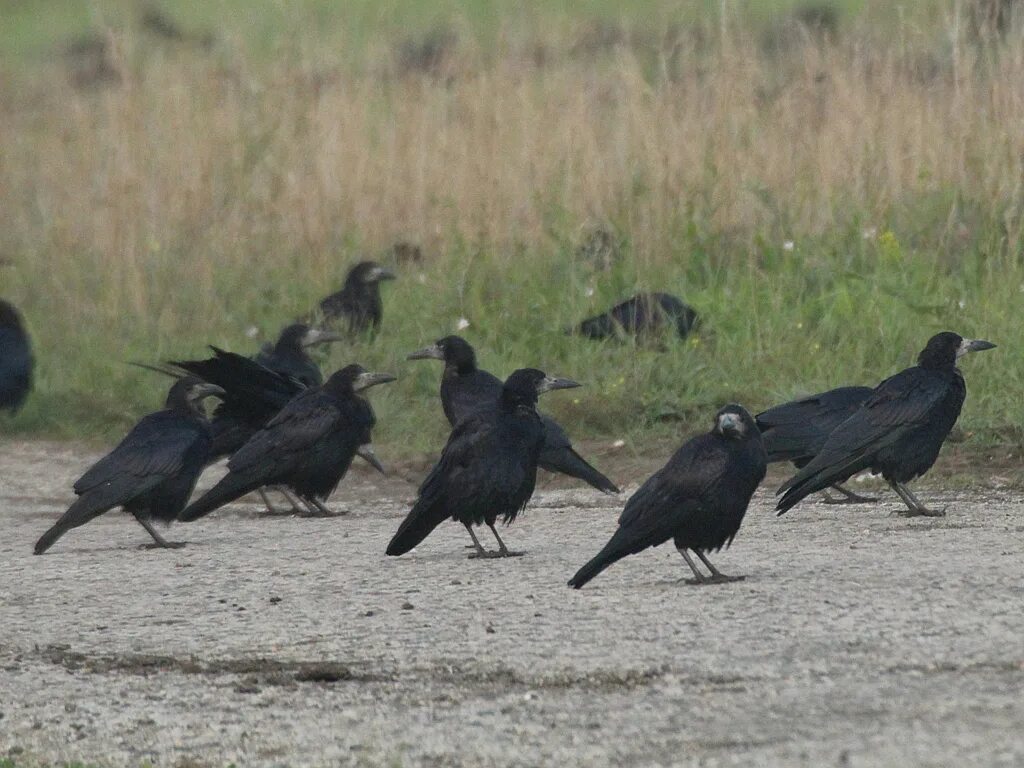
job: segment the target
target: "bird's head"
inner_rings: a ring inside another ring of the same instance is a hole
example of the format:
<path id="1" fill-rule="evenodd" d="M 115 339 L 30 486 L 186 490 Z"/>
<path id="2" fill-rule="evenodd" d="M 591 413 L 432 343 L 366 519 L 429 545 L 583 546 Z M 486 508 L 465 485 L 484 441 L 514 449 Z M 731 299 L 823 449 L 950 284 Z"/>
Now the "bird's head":
<path id="1" fill-rule="evenodd" d="M 438 340 L 434 343 L 412 353 L 407 356 L 407 360 L 428 359 L 437 359 L 464 370 L 470 370 L 475 369 L 476 365 L 475 351 L 469 343 L 459 336 L 451 335 Z"/>
<path id="2" fill-rule="evenodd" d="M 365 261 L 357 264 L 350 270 L 346 279 L 346 285 L 370 285 L 379 283 L 382 281 L 396 279 L 396 273 L 374 261 Z"/>
<path id="3" fill-rule="evenodd" d="M 221 387 L 208 383 L 195 376 L 184 376 L 176 381 L 169 390 L 166 399 L 166 407 L 171 410 L 175 410 L 203 415 L 202 401 L 209 397 L 223 398 L 226 393 Z"/>
<path id="4" fill-rule="evenodd" d="M 275 348 L 278 352 L 295 351 L 321 344 L 329 343 L 344 340 L 340 334 L 302 323 L 297 323 L 288 326 L 282 330 L 278 338 Z"/>
<path id="5" fill-rule="evenodd" d="M 946 331 L 932 336 L 918 356 L 918 364 L 925 368 L 946 368 L 955 366 L 958 359 L 969 353 L 981 351 L 995 348 L 996 344 L 980 339 L 967 339 L 954 332 Z"/>
<path id="6" fill-rule="evenodd" d="M 373 386 L 395 381 L 396 377 L 390 374 L 368 371 L 359 364 L 350 364 L 335 372 L 324 384 L 324 388 L 338 394 L 349 395 L 360 392 Z"/>
<path id="7" fill-rule="evenodd" d="M 737 404 L 728 404 L 718 411 L 715 417 L 714 427 L 712 431 L 716 434 L 730 439 L 743 440 L 755 434 L 760 434 L 754 419 L 745 408 Z"/>
<path id="8" fill-rule="evenodd" d="M 16 308 L 6 301 L 0 300 L 0 328 L 9 328 L 19 330 L 23 328 L 23 324 L 20 314 Z"/>
<path id="9" fill-rule="evenodd" d="M 519 403 L 536 403 L 539 395 L 549 391 L 579 387 L 579 383 L 569 379 L 550 376 L 537 369 L 527 368 L 514 371 L 506 380 L 503 385 L 503 397 L 508 401 Z"/>

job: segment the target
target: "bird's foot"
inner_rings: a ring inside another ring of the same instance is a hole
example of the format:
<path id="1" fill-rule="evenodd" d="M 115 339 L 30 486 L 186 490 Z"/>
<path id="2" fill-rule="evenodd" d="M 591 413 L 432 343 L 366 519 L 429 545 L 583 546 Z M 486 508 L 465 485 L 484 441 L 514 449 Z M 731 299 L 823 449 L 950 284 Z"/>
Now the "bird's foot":
<path id="1" fill-rule="evenodd" d="M 900 510 L 895 513 L 899 516 L 906 517 L 916 517 L 920 516 L 931 517 L 945 517 L 947 507 L 940 510 L 935 510 L 923 507 L 918 507 L 920 508 Z"/>
<path id="2" fill-rule="evenodd" d="M 468 559 L 490 559 L 499 558 L 503 556 L 500 552 L 496 551 L 482 550 L 478 550 L 468 555 Z"/>
<path id="3" fill-rule="evenodd" d="M 836 506 L 872 503 L 878 502 L 878 498 L 862 496 L 855 494 L 845 497 L 834 497 L 825 492 L 823 495 L 823 503 L 827 505 L 838 505 Z"/>
<path id="4" fill-rule="evenodd" d="M 319 519 L 333 518 L 345 516 L 349 514 L 349 510 L 344 509 L 342 510 L 303 510 L 294 513 L 297 517 Z"/>
<path id="5" fill-rule="evenodd" d="M 178 549 L 184 548 L 186 546 L 186 542 L 171 541 L 165 541 L 161 543 L 152 542 L 140 545 L 138 549 L 147 550 Z"/>
<path id="6" fill-rule="evenodd" d="M 685 583 L 689 585 L 702 586 L 735 582 L 745 580 L 747 576 L 730 576 L 719 573 L 714 575 L 699 578 L 683 578 L 676 583 Z"/>
<path id="7" fill-rule="evenodd" d="M 498 552 L 498 557 L 520 557 L 526 554 L 525 552 L 519 551 L 514 551 L 505 549 Z"/>
<path id="8" fill-rule="evenodd" d="M 261 518 L 270 518 L 287 517 L 304 514 L 301 510 L 289 509 L 275 509 L 271 510 L 266 510 L 256 515 Z"/>

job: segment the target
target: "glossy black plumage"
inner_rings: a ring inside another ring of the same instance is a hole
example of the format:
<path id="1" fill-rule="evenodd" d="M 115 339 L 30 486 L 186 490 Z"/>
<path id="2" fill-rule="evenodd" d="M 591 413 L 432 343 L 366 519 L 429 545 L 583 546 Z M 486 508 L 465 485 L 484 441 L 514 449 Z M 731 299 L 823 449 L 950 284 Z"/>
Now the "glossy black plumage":
<path id="1" fill-rule="evenodd" d="M 513 373 L 504 383 L 500 397 L 490 405 L 483 404 L 457 423 L 451 433 L 440 459 L 420 487 L 416 502 L 387 547 L 387 555 L 401 556 L 418 545 L 441 523 L 450 518 L 465 525 L 473 539 L 477 556 L 509 555 L 494 526 L 498 518 L 510 524 L 528 502 L 534 490 L 537 465 L 543 440 L 543 426 L 535 407 L 539 392 L 576 385 L 572 381 L 551 378 L 534 369 L 522 369 Z M 500 549 L 498 553 L 488 553 L 480 546 L 471 526 L 488 524 L 497 539 Z"/>
<path id="2" fill-rule="evenodd" d="M 606 546 L 574 575 L 568 584 L 578 589 L 616 561 L 672 539 L 699 582 L 734 580 L 715 570 L 703 553 L 729 545 L 740 527 L 753 493 L 766 474 L 767 458 L 760 433 L 749 413 L 739 405 L 729 405 L 718 412 L 712 431 L 694 438 L 684 444 L 661 470 L 652 475 L 628 501 L 619 519 L 619 526 Z M 685 550 L 693 550 L 712 572 L 708 578 L 697 569 Z"/>
<path id="3" fill-rule="evenodd" d="M 782 497 L 776 506 L 781 515 L 808 495 L 866 470 L 882 475 L 906 503 L 911 514 L 936 514 L 919 503 L 904 484 L 926 473 L 935 462 L 943 442 L 957 420 L 966 395 L 965 381 L 956 365 L 957 358 L 968 352 L 994 348 L 990 342 L 966 340 L 951 331 L 933 336 L 918 357 L 918 364 L 883 381 L 855 413 L 836 427 L 815 456 L 805 467 L 778 490 Z"/>
<path id="4" fill-rule="evenodd" d="M 584 320 L 574 329 L 574 333 L 594 339 L 603 339 L 622 335 L 641 336 L 659 332 L 666 328 L 674 330 L 680 338 L 685 338 L 698 323 L 697 313 L 680 299 L 670 294 L 654 292 L 637 294 L 601 314 Z"/>
<path id="5" fill-rule="evenodd" d="M 15 413 L 23 404 L 31 389 L 34 364 L 30 340 L 19 312 L 8 302 L 0 300 L 0 411 L 5 410 Z"/>
<path id="6" fill-rule="evenodd" d="M 74 491 L 79 497 L 56 523 L 40 538 L 35 547 L 35 554 L 41 554 L 51 547 L 63 534 L 118 506 L 134 516 L 152 536 L 159 547 L 173 546 L 161 538 L 150 525 L 150 520 L 170 524 L 185 506 L 200 474 L 207 463 L 212 443 L 210 428 L 199 403 L 203 397 L 219 393 L 217 388 L 188 376 L 176 382 L 167 396 L 166 409 L 144 417 L 112 452 L 98 462 L 75 483 Z"/>
<path id="7" fill-rule="evenodd" d="M 357 393 L 370 386 L 394 380 L 391 375 L 370 373 L 358 365 L 349 365 L 332 375 L 323 385 L 306 389 L 289 401 L 271 420 L 232 455 L 228 463 L 228 474 L 199 499 L 187 507 L 178 518 L 183 521 L 192 521 L 235 499 L 264 486 L 277 485 L 289 487 L 307 504 L 325 514 L 331 514 L 322 504 L 344 476 L 357 453 L 371 442 L 371 430 L 375 423 L 374 413 L 368 401 Z"/>
<path id="8" fill-rule="evenodd" d="M 320 303 L 320 311 L 327 322 L 344 320 L 350 333 L 356 334 L 371 329 L 375 330 L 381 325 L 383 314 L 383 305 L 380 292 L 380 281 L 396 278 L 394 273 L 376 262 L 369 261 L 356 264 L 349 272 L 341 290 L 323 299 Z"/>
<path id="9" fill-rule="evenodd" d="M 439 340 L 433 345 L 410 355 L 410 359 L 436 358 L 446 363 L 441 379 L 440 396 L 445 416 L 453 427 L 479 407 L 493 405 L 501 395 L 503 384 L 496 376 L 477 367 L 475 351 L 471 345 L 459 336 L 449 336 Z M 618 487 L 576 452 L 566 431 L 550 416 L 540 414 L 544 432 L 544 441 L 538 466 L 548 471 L 567 475 L 582 480 L 603 493 L 619 493 Z"/>
<path id="10" fill-rule="evenodd" d="M 263 348 L 254 358 L 256 362 L 273 371 L 296 380 L 305 387 L 318 386 L 323 383 L 323 376 L 320 368 L 306 351 L 312 345 L 341 340 L 338 336 L 302 323 L 297 323 L 285 327 L 274 344 Z"/>

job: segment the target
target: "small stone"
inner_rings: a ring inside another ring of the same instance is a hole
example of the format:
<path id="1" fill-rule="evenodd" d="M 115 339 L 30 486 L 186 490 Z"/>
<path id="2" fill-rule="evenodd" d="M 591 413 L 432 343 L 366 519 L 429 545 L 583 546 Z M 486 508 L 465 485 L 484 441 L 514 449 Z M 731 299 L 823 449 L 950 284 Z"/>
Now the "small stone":
<path id="1" fill-rule="evenodd" d="M 414 608 L 413 604 L 409 602 L 406 602 L 402 604 L 401 609 L 404 610 L 413 610 Z"/>

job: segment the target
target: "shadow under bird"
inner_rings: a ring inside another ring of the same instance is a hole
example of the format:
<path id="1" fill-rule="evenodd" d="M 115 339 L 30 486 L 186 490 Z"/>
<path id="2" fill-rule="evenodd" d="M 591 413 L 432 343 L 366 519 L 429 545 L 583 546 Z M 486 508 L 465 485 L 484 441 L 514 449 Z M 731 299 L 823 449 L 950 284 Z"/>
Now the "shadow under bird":
<path id="1" fill-rule="evenodd" d="M 31 390 L 34 364 L 30 340 L 20 314 L 14 306 L 4 300 L 0 300 L 0 410 L 7 410 L 14 414 L 20 409 Z"/>
<path id="2" fill-rule="evenodd" d="M 341 290 L 324 298 L 319 305 L 321 314 L 327 322 L 342 320 L 347 322 L 347 328 L 350 334 L 358 334 L 370 329 L 375 330 L 379 328 L 383 314 L 383 306 L 379 287 L 382 281 L 396 279 L 395 273 L 374 261 L 366 261 L 357 264 L 349 271 Z"/>
<path id="3" fill-rule="evenodd" d="M 322 386 L 306 389 L 295 397 L 229 459 L 227 476 L 179 514 L 180 521 L 193 521 L 246 494 L 266 486 L 286 486 L 307 505 L 311 514 L 334 516 L 324 503 L 346 473 L 354 457 L 360 455 L 383 472 L 373 453 L 371 432 L 376 420 L 371 405 L 360 393 L 373 386 L 396 380 L 391 374 L 369 372 L 360 365 L 353 364 L 336 371 Z"/>
<path id="4" fill-rule="evenodd" d="M 628 501 L 619 519 L 618 528 L 603 549 L 567 582 L 578 590 L 612 564 L 625 557 L 672 540 L 694 575 L 693 584 L 721 583 L 743 579 L 721 574 L 704 554 L 728 546 L 738 532 L 754 492 L 766 474 L 767 458 L 760 432 L 750 414 L 739 405 L 729 404 L 717 412 L 712 430 L 688 441 L 675 453 L 664 467 L 649 478 Z M 692 550 L 710 571 L 710 576 L 703 575 L 687 552 Z"/>
<path id="5" fill-rule="evenodd" d="M 698 324 L 697 312 L 677 297 L 666 293 L 655 292 L 638 294 L 620 303 L 603 313 L 584 320 L 570 332 L 593 339 L 600 339 L 630 336 L 640 337 L 659 333 L 666 329 L 674 330 L 680 338 L 685 338 Z"/>
<path id="6" fill-rule="evenodd" d="M 926 509 L 905 484 L 926 473 L 936 461 L 942 445 L 959 416 L 966 394 L 966 385 L 956 362 L 965 354 L 995 348 L 990 341 L 965 339 L 953 332 L 942 332 L 932 337 L 919 355 L 917 365 L 906 369 L 883 381 L 851 416 L 836 427 L 811 461 L 779 489 L 778 514 L 783 514 L 810 494 L 841 482 L 864 470 L 882 475 L 907 506 L 906 515 L 943 516 L 945 511 Z"/>
<path id="7" fill-rule="evenodd" d="M 798 470 L 809 463 L 820 450 L 833 430 L 860 408 L 874 390 L 868 386 L 848 386 L 834 389 L 773 407 L 757 415 L 755 420 L 762 434 L 769 462 L 791 461 Z M 878 500 L 860 495 L 837 483 L 829 487 L 842 495 L 836 499 L 824 492 L 824 503 L 836 505 L 870 503 Z"/>
<path id="8" fill-rule="evenodd" d="M 35 543 L 35 555 L 43 554 L 65 533 L 116 507 L 121 507 L 138 521 L 152 537 L 157 548 L 177 548 L 184 544 L 166 541 L 152 526 L 152 521 L 170 525 L 185 506 L 200 474 L 207 464 L 212 444 L 212 433 L 201 404 L 203 399 L 224 394 L 220 388 L 193 377 L 185 377 L 174 383 L 167 397 L 165 410 L 144 416 L 113 451 L 98 462 L 75 483 L 74 491 L 79 497 L 58 521 Z"/>
<path id="9" fill-rule="evenodd" d="M 445 365 L 441 380 L 440 395 L 445 416 L 453 427 L 481 406 L 491 406 L 500 398 L 503 388 L 502 381 L 490 373 L 477 367 L 475 351 L 469 343 L 459 336 L 448 336 L 427 347 L 408 355 L 407 359 L 437 359 L 443 361 Z M 544 439 L 538 466 L 548 471 L 580 479 L 604 493 L 618 493 L 620 489 L 576 452 L 567 433 L 555 420 L 541 413 Z"/>
<path id="10" fill-rule="evenodd" d="M 387 556 L 399 556 L 407 553 L 421 543 L 436 527 L 449 518 L 466 526 L 476 552 L 469 557 L 505 557 L 520 554 L 509 551 L 494 526 L 499 518 L 509 525 L 525 507 L 534 492 L 537 466 L 543 443 L 543 424 L 535 408 L 540 393 L 579 386 L 575 381 L 552 377 L 537 369 L 519 369 L 504 382 L 500 397 L 490 405 L 484 404 L 457 423 L 450 435 L 440 458 L 420 487 L 416 502 L 387 547 Z M 484 550 L 472 528 L 482 523 L 490 528 L 499 546 L 498 552 Z"/>

